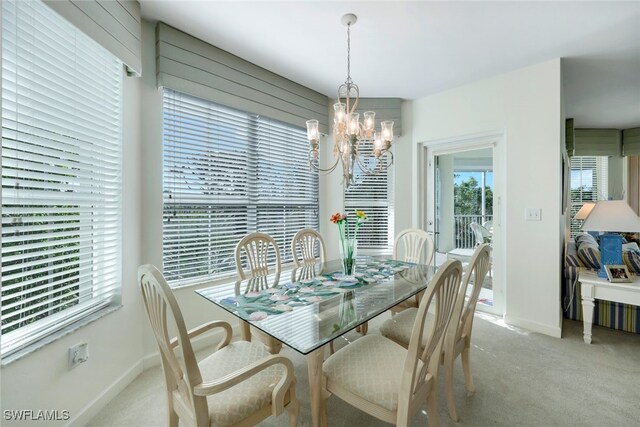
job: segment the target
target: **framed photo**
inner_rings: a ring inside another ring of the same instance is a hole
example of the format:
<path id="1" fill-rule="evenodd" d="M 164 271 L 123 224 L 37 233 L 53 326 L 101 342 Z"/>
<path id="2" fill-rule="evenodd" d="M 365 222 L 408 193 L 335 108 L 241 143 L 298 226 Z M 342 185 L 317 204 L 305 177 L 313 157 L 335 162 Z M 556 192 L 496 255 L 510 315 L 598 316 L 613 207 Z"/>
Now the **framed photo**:
<path id="1" fill-rule="evenodd" d="M 625 265 L 605 265 L 605 267 L 609 281 L 612 282 L 631 282 L 630 273 Z"/>

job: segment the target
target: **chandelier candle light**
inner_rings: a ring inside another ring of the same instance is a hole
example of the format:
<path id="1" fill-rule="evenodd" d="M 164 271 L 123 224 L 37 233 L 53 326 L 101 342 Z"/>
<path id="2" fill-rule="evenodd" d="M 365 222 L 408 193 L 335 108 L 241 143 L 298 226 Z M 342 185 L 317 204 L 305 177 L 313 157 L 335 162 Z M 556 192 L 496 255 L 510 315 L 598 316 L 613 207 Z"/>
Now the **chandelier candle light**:
<path id="1" fill-rule="evenodd" d="M 341 162 L 343 169 L 343 182 L 346 188 L 353 184 L 356 176 L 356 165 L 362 174 L 369 175 L 385 171 L 393 162 L 393 155 L 390 150 L 393 140 L 393 121 L 382 121 L 380 131 L 375 131 L 375 111 L 367 111 L 363 113 L 363 122 L 360 121 L 360 115 L 356 110 L 359 99 L 359 88 L 352 80 L 350 74 L 350 28 L 357 20 L 357 16 L 353 14 L 347 14 L 342 17 L 342 23 L 347 26 L 347 80 L 338 87 L 337 101 L 334 105 L 333 134 L 335 144 L 333 150 L 336 160 L 332 166 L 326 169 L 320 168 L 319 159 L 319 145 L 320 135 L 318 127 L 318 120 L 310 120 L 306 121 L 307 129 L 307 136 L 310 143 L 308 158 L 311 169 L 320 172 L 331 173 Z M 372 144 L 368 149 L 363 149 L 366 144 Z M 369 151 L 368 154 L 361 153 Z"/>

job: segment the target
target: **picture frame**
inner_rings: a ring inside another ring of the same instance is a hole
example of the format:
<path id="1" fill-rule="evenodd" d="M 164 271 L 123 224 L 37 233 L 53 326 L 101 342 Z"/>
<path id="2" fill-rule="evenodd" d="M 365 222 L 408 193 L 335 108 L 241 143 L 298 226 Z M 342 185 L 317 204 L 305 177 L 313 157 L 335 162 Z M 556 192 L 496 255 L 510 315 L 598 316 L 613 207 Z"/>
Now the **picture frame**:
<path id="1" fill-rule="evenodd" d="M 631 277 L 628 268 L 624 265 L 604 265 L 605 269 L 610 282 L 631 282 Z"/>

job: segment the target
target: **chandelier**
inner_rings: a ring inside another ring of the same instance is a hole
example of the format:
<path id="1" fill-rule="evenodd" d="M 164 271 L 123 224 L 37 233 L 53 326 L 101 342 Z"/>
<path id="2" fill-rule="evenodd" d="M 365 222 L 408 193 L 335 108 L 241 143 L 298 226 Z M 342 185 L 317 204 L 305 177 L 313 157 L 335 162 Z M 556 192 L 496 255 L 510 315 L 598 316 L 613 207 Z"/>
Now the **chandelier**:
<path id="1" fill-rule="evenodd" d="M 380 131 L 375 131 L 375 111 L 367 111 L 363 113 L 363 121 L 360 120 L 360 115 L 356 110 L 359 100 L 359 88 L 352 80 L 350 74 L 350 27 L 357 22 L 357 16 L 353 14 L 346 14 L 341 18 L 342 23 L 347 26 L 347 80 L 338 87 L 337 101 L 334 105 L 333 131 L 334 145 L 333 153 L 336 158 L 335 163 L 325 170 L 320 167 L 319 145 L 320 135 L 318 127 L 318 120 L 310 120 L 306 121 L 307 129 L 307 135 L 310 145 L 308 155 L 308 161 L 311 169 L 318 172 L 331 173 L 341 162 L 343 171 L 343 183 L 347 189 L 360 175 L 370 175 L 386 171 L 393 162 L 393 155 L 390 150 L 393 139 L 393 121 L 382 121 Z"/>

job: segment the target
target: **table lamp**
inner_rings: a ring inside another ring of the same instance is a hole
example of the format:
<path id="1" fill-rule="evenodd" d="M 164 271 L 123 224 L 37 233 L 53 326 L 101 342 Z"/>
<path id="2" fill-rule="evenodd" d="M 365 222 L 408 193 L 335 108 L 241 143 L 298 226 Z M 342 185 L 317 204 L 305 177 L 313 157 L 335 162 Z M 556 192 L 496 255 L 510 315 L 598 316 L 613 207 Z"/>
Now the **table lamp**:
<path id="1" fill-rule="evenodd" d="M 584 222 L 587 218 L 595 206 L 596 202 L 585 202 L 580 209 L 575 215 L 573 218 L 575 220 L 581 220 Z M 597 238 L 598 234 L 598 232 L 597 232 L 592 231 L 588 233 L 592 235 L 592 236 Z"/>
<path id="2" fill-rule="evenodd" d="M 573 218 L 573 219 L 578 220 L 586 220 L 589 215 L 595 206 L 597 204 L 593 202 L 585 202 L 583 205 Z"/>
<path id="3" fill-rule="evenodd" d="M 623 239 L 621 235 L 612 233 L 629 232 L 640 232 L 640 219 L 627 203 L 626 201 L 618 200 L 616 201 L 598 201 L 593 208 L 581 227 L 582 231 L 591 231 L 606 232 L 606 234 L 601 235 L 599 239 L 600 251 L 601 255 L 599 277 L 606 278 L 607 276 L 604 265 L 622 265 L 622 245 Z"/>

